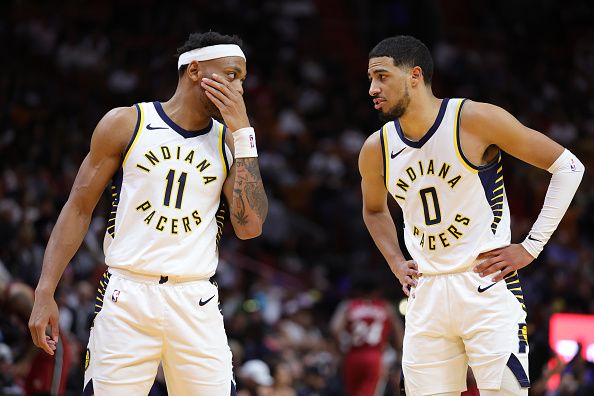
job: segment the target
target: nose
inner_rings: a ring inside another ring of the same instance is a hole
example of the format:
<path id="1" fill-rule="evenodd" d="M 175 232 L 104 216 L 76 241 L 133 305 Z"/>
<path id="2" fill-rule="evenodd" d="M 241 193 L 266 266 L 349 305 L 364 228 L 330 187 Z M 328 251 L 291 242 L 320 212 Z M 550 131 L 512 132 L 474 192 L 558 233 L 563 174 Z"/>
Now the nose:
<path id="1" fill-rule="evenodd" d="M 243 96 L 244 93 L 243 84 L 241 81 L 237 80 L 233 82 L 233 83 L 240 94 Z"/>
<path id="2" fill-rule="evenodd" d="M 381 91 L 378 85 L 375 81 L 376 80 L 372 80 L 370 83 L 369 91 L 369 95 L 373 97 L 378 96 Z"/>

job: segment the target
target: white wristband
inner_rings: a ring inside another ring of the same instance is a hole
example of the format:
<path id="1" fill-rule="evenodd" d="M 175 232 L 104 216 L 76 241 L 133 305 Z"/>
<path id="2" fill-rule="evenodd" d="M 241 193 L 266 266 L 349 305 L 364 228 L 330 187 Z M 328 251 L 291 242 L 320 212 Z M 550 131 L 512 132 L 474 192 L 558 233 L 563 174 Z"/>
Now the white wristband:
<path id="1" fill-rule="evenodd" d="M 233 133 L 234 142 L 235 158 L 239 158 L 258 157 L 255 134 L 253 126 L 239 129 Z"/>

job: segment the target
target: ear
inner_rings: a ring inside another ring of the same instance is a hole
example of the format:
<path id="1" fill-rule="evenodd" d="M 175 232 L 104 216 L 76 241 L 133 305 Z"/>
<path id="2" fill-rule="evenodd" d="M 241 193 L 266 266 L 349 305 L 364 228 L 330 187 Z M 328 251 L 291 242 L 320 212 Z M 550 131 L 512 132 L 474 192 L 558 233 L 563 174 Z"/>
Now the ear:
<path id="1" fill-rule="evenodd" d="M 418 66 L 414 66 L 411 70 L 410 72 L 411 80 L 411 85 L 412 87 L 416 87 L 417 85 L 425 83 L 424 82 L 424 78 L 422 69 Z"/>
<path id="2" fill-rule="evenodd" d="M 186 70 L 186 73 L 191 80 L 195 82 L 199 81 L 202 77 L 202 71 L 200 67 L 200 63 L 199 62 L 194 60 L 188 66 Z"/>

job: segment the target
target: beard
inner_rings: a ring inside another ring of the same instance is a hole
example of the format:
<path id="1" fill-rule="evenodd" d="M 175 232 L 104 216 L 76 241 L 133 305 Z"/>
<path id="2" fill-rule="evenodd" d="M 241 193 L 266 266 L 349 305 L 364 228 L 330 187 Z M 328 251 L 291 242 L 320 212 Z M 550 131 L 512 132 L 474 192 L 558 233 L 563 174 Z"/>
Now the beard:
<path id="1" fill-rule="evenodd" d="M 392 121 L 401 117 L 404 115 L 407 109 L 410 102 L 410 97 L 407 86 L 405 84 L 404 88 L 404 92 L 402 96 L 398 102 L 391 108 L 385 111 L 380 110 L 379 115 L 380 121 L 385 122 Z"/>

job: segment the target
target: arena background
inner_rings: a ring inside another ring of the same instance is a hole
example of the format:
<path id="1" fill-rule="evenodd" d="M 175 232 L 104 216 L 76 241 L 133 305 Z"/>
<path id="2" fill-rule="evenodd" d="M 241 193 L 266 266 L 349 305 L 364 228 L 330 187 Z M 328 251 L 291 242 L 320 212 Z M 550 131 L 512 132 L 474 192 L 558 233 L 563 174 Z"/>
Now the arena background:
<path id="1" fill-rule="evenodd" d="M 404 296 L 362 223 L 357 154 L 364 139 L 381 126 L 367 94 L 367 52 L 383 37 L 409 33 L 427 42 L 435 58 L 434 92 L 440 97 L 462 97 L 499 104 L 532 128 L 542 131 L 577 154 L 586 166 L 586 175 L 570 209 L 540 258 L 520 272 L 528 313 L 532 394 L 594 395 L 594 368 L 578 356 L 566 365 L 558 362 L 548 344 L 549 317 L 558 312 L 594 314 L 594 5 L 590 1 L 462 0 L 322 0 L 114 1 L 0 1 L 0 269 L 2 282 L 13 279 L 35 286 L 39 276 L 45 244 L 88 148 L 93 127 L 107 110 L 141 101 L 168 100 L 177 83 L 175 52 L 191 32 L 213 30 L 242 37 L 249 64 L 244 99 L 257 132 L 261 168 L 271 207 L 262 237 L 240 243 L 227 226 L 223 239 L 218 277 L 223 312 L 238 371 L 246 360 L 261 359 L 274 369 L 282 362 L 291 375 L 280 379 L 302 395 L 343 395 L 338 372 L 341 357 L 327 327 L 336 305 L 351 294 L 353 280 L 363 272 L 374 274 L 386 297 L 398 308 Z M 105 270 L 101 248 L 109 205 L 107 193 L 98 205 L 84 245 L 68 267 L 57 292 L 63 331 L 71 341 L 74 362 L 69 378 L 67 395 L 81 394 L 84 350 L 98 277 Z M 550 175 L 504 155 L 504 175 L 512 213 L 513 240 L 523 239 L 539 212 Z M 18 395 L 27 369 L 19 361 L 30 340 L 26 326 L 3 307 L 0 323 L 0 394 Z M 385 394 L 394 394 L 398 368 L 396 361 Z M 161 383 L 150 394 L 165 394 Z"/>

